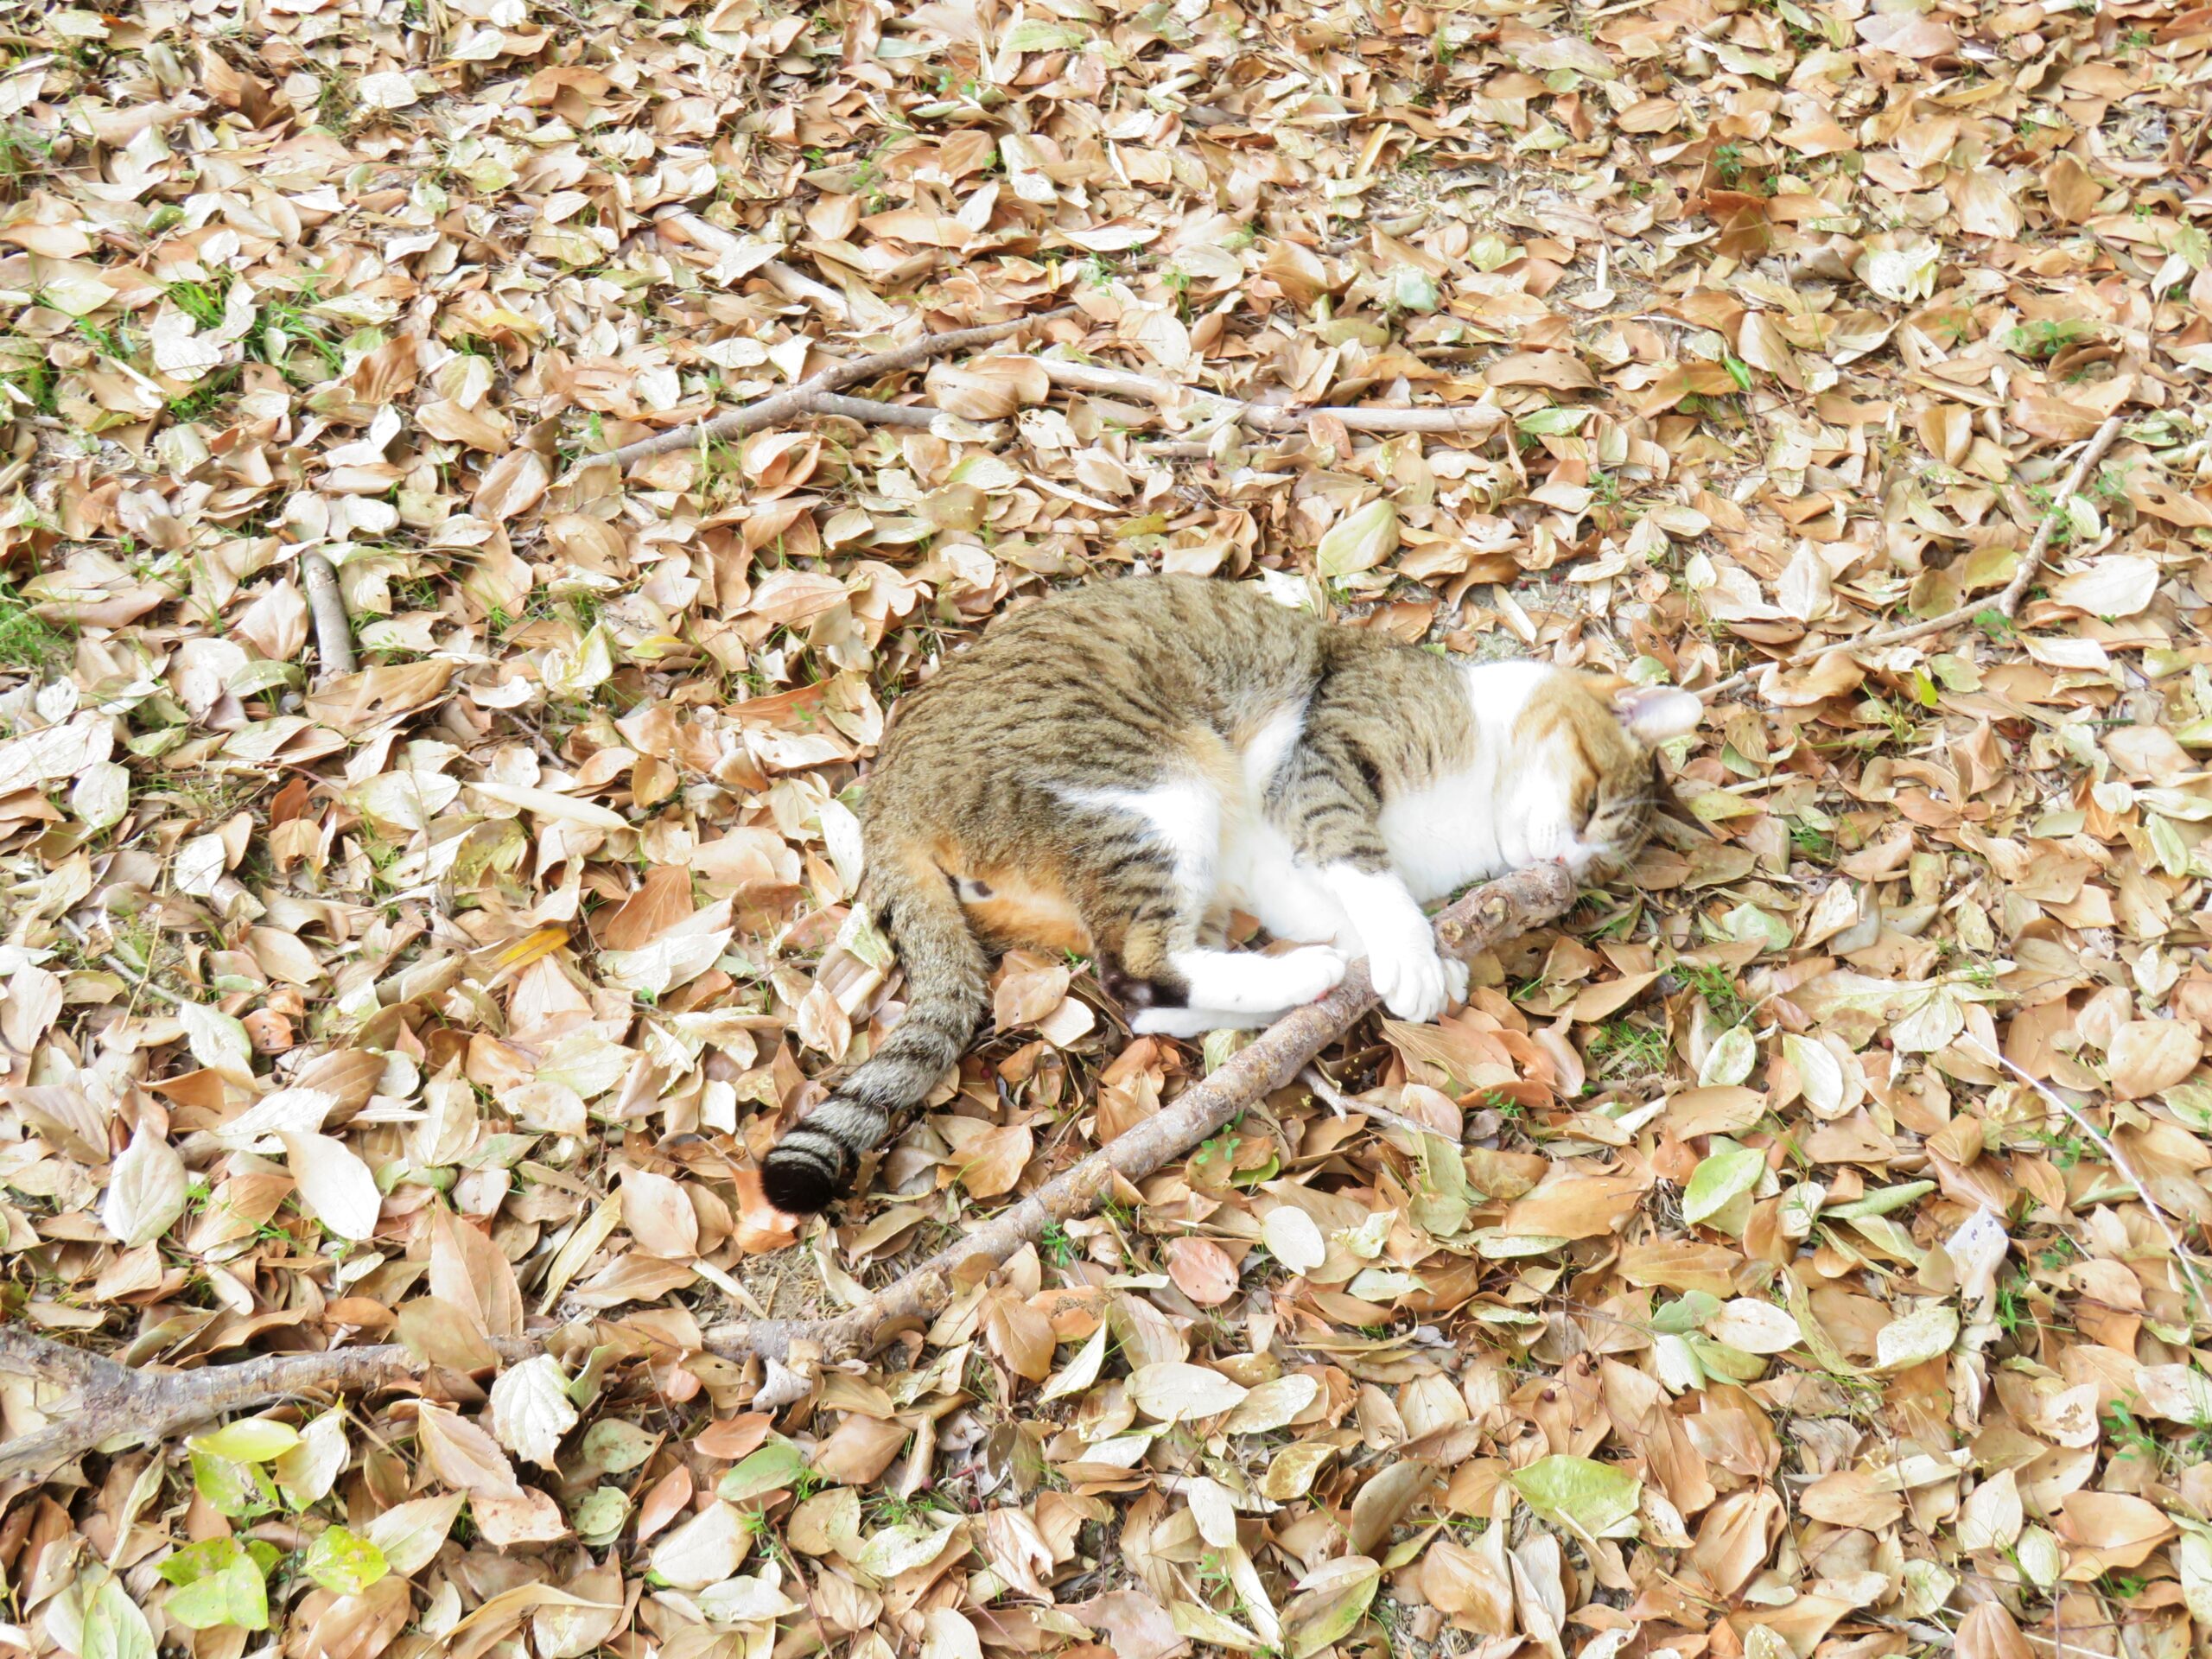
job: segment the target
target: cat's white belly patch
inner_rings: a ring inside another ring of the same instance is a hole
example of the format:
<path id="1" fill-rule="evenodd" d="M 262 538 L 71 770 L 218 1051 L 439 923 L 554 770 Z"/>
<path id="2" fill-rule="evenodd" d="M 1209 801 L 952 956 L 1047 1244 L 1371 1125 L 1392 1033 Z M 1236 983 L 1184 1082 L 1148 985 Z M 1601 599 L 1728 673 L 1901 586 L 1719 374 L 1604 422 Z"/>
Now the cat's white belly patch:
<path id="1" fill-rule="evenodd" d="M 1071 803 L 1103 807 L 1132 815 L 1146 822 L 1155 842 L 1172 855 L 1178 886 L 1202 902 L 1215 888 L 1223 836 L 1223 803 L 1214 785 L 1200 779 L 1177 779 L 1142 791 L 1106 790 L 1070 791 L 1066 795 Z"/>
<path id="2" fill-rule="evenodd" d="M 1301 943 L 1332 943 L 1358 955 L 1361 942 L 1356 926 L 1318 870 L 1296 861 L 1288 837 L 1255 812 L 1235 826 L 1223 849 L 1219 874 L 1221 896 L 1230 904 L 1254 918 L 1274 938 Z"/>

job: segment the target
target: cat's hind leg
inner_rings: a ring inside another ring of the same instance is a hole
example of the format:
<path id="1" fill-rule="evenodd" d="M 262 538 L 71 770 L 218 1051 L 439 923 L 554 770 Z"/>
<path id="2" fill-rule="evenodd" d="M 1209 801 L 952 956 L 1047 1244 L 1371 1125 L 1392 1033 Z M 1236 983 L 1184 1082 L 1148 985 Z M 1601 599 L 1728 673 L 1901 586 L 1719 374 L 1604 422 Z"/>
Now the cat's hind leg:
<path id="1" fill-rule="evenodd" d="M 1212 1031 L 1261 1029 L 1274 1023 L 1286 1010 L 1255 1013 L 1193 1007 L 1152 1007 L 1134 1014 L 1129 1020 L 1130 1031 L 1140 1035 L 1158 1035 L 1186 1039 L 1201 1038 Z"/>

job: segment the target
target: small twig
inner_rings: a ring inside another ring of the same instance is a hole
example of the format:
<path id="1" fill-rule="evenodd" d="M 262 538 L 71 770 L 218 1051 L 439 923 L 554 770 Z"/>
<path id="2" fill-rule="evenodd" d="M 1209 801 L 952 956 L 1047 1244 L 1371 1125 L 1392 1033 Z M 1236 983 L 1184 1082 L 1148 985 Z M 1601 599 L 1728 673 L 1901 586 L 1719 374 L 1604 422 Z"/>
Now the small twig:
<path id="1" fill-rule="evenodd" d="M 1450 1141 L 1454 1138 L 1443 1130 L 1423 1123 L 1408 1116 L 1342 1093 L 1315 1065 L 1308 1065 L 1301 1072 L 1299 1079 L 1339 1117 L 1349 1114 L 1364 1116 L 1390 1128 L 1420 1137 L 1433 1136 Z"/>
<path id="2" fill-rule="evenodd" d="M 2184 1242 L 2168 1214 L 2158 1204 L 2145 1179 L 2130 1164 L 2115 1143 L 2056 1090 L 1970 1033 L 1961 1033 L 1963 1040 L 2028 1084 L 2093 1141 L 2135 1190 L 2138 1197 L 2164 1232 L 2177 1263 L 2196 1296 L 2199 1314 L 2212 1316 L 2212 1295 Z"/>
<path id="3" fill-rule="evenodd" d="M 355 672 L 356 664 L 351 622 L 334 565 L 318 549 L 309 548 L 300 556 L 303 584 L 314 620 L 319 660 L 319 679 Z"/>
<path id="4" fill-rule="evenodd" d="M 825 397 L 846 386 L 1005 339 L 1026 328 L 1072 313 L 1073 307 L 1063 307 L 1003 322 L 922 337 L 903 347 L 835 363 L 786 391 L 719 415 L 620 447 L 605 455 L 587 457 L 588 464 L 608 460 L 622 468 L 641 460 L 826 412 Z M 873 400 L 838 399 L 834 412 L 907 424 L 916 423 L 908 416 L 884 415 Z M 855 415 L 852 404 L 868 404 L 868 411 Z"/>
<path id="5" fill-rule="evenodd" d="M 2033 538 L 2008 585 L 1993 603 L 1973 602 L 1922 621 L 1830 644 L 1806 654 L 1737 673 L 1700 691 L 1700 696 L 1710 701 L 1749 686 L 1755 673 L 1768 669 L 1794 669 L 1808 666 L 1837 652 L 1873 650 L 1905 643 L 1968 622 L 1992 609 L 2011 621 L 2043 566 L 2050 541 L 2070 500 L 2081 492 L 2089 473 L 2116 439 L 2123 423 L 2113 416 L 2092 435 L 2065 483 L 2042 518 Z"/>
<path id="6" fill-rule="evenodd" d="M 1271 432 L 1298 431 L 1316 417 L 1332 417 L 1350 429 L 1378 432 L 1436 432 L 1487 436 L 1504 423 L 1503 411 L 1488 406 L 1408 408 L 1350 406 L 1300 407 L 1256 404 L 1130 372 L 1050 358 L 1034 359 L 1053 384 L 1090 392 L 1141 398 L 1172 414 L 1189 407 L 1196 418 L 1206 425 L 1234 422 Z"/>

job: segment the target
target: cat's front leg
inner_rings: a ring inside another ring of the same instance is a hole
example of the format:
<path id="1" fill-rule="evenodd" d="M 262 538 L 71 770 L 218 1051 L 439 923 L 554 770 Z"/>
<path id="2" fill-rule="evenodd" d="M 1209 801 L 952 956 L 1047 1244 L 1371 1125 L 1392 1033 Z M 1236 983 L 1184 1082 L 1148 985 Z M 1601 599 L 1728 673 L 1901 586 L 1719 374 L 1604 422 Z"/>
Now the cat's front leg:
<path id="1" fill-rule="evenodd" d="M 1343 941 L 1350 950 L 1365 947 L 1372 986 L 1392 1014 L 1409 1021 L 1426 1022 L 1437 1019 L 1452 1001 L 1464 1000 L 1469 982 L 1466 964 L 1445 957 L 1437 949 L 1431 922 L 1402 880 L 1391 870 L 1369 871 L 1349 861 L 1327 866 L 1324 879 L 1357 931 L 1358 944 Z"/>

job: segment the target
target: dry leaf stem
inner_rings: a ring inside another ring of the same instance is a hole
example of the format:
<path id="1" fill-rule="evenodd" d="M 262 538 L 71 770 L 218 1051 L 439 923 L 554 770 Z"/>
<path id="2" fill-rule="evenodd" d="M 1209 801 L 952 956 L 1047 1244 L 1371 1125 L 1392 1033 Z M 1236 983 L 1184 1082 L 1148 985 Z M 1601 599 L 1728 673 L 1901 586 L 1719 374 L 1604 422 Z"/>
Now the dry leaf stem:
<path id="1" fill-rule="evenodd" d="M 319 678 L 353 673 L 357 666 L 351 620 L 334 565 L 321 551 L 310 547 L 301 555 L 302 582 L 314 620 L 319 662 Z"/>
<path id="2" fill-rule="evenodd" d="M 1072 313 L 1073 307 L 1062 307 L 999 323 L 923 336 L 902 347 L 834 363 L 790 389 L 714 416 L 625 445 L 600 458 L 626 467 L 635 461 L 825 412 L 897 423 L 925 423 L 939 411 L 929 410 L 919 423 L 912 421 L 913 406 L 893 405 L 870 399 L 832 397 L 842 388 L 1005 339 L 1024 329 Z"/>
<path id="3" fill-rule="evenodd" d="M 2027 1072 L 2012 1059 L 1968 1033 L 1964 1039 L 2036 1091 L 2050 1106 L 2054 1107 L 2097 1146 L 2126 1180 L 2135 1188 L 2138 1198 L 2161 1229 L 2183 1273 L 2196 1298 L 2196 1310 L 2191 1318 L 2212 1317 L 2212 1294 L 2179 1230 L 2153 1195 L 2148 1183 L 2132 1165 L 2116 1144 L 2058 1091 Z"/>
<path id="4" fill-rule="evenodd" d="M 1293 1011 L 1154 1116 L 1122 1135 L 845 1314 L 821 1321 L 757 1320 L 721 1325 L 708 1333 L 707 1350 L 722 1357 L 783 1360 L 801 1346 L 827 1357 L 873 1350 L 899 1330 L 940 1313 L 957 1294 L 957 1276 L 974 1267 L 996 1265 L 1041 1236 L 1047 1224 L 1089 1216 L 1118 1181 L 1138 1181 L 1198 1145 L 1234 1117 L 1294 1077 L 1377 1002 L 1362 961 L 1327 997 Z M 277 1355 L 175 1372 L 137 1370 L 18 1327 L 0 1328 L 0 1370 L 49 1383 L 68 1397 L 48 1407 L 51 1426 L 0 1444 L 0 1480 L 48 1471 L 109 1442 L 157 1440 L 226 1414 L 291 1396 L 362 1393 L 425 1376 L 430 1367 L 404 1344 L 388 1344 Z M 1473 888 L 1435 918 L 1440 947 L 1465 958 L 1561 916 L 1573 903 L 1576 886 L 1565 867 L 1550 863 Z M 524 1358 L 543 1350 L 539 1338 L 495 1339 L 502 1359 Z"/>
<path id="5" fill-rule="evenodd" d="M 1993 609 L 2011 621 L 2043 567 L 2049 543 L 2071 499 L 2081 492 L 2089 473 L 2119 435 L 2122 423 L 2118 416 L 2108 418 L 2089 439 L 2068 478 L 2039 522 L 2035 536 L 2009 583 L 1993 602 L 1970 602 L 1933 618 L 1863 636 L 1838 641 L 1808 653 L 1732 675 L 1700 692 L 1710 701 L 1748 687 L 1755 673 L 1764 668 L 1795 669 L 1807 666 L 1837 652 L 1873 650 L 1912 641 L 1971 621 Z"/>

